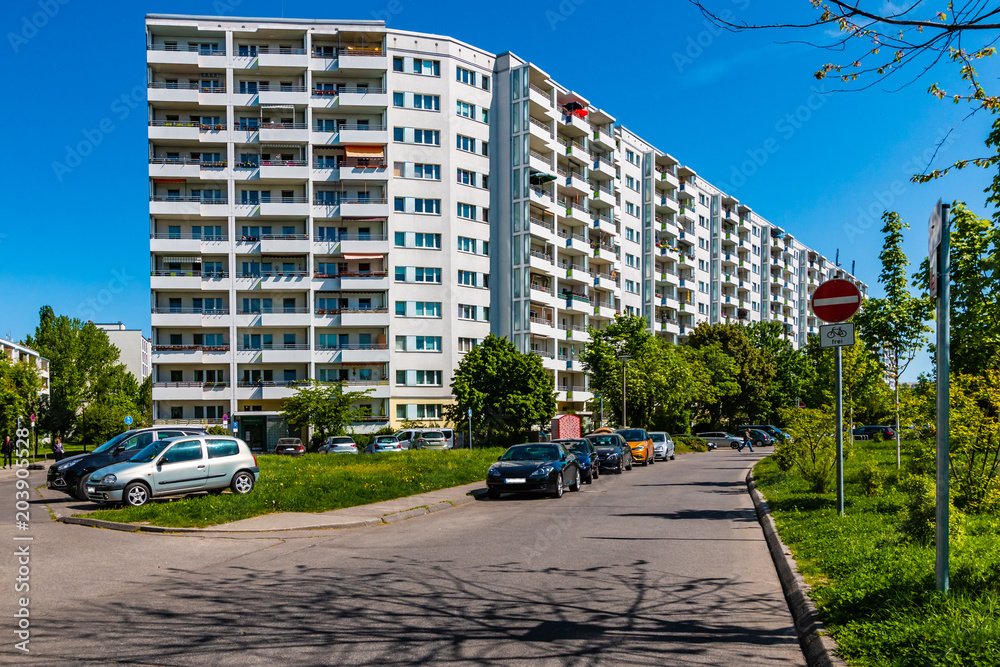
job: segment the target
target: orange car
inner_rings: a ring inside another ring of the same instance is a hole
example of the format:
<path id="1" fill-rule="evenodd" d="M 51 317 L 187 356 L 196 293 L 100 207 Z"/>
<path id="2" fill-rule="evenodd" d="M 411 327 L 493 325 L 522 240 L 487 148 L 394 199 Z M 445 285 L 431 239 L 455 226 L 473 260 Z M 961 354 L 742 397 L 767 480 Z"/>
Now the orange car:
<path id="1" fill-rule="evenodd" d="M 636 463 L 640 463 L 645 466 L 655 463 L 655 456 L 653 443 L 647 432 L 643 429 L 633 428 L 626 428 L 615 431 L 625 439 L 632 451 L 633 457 Z"/>

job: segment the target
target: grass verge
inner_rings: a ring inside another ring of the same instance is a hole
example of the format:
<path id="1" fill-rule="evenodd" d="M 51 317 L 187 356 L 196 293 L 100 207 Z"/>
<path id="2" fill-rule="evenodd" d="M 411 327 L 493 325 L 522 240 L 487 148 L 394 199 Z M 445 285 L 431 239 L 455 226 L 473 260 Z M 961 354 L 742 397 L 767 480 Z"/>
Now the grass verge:
<path id="1" fill-rule="evenodd" d="M 946 596 L 935 592 L 935 548 L 906 541 L 899 528 L 908 497 L 896 488 L 895 443 L 858 442 L 853 456 L 845 463 L 845 518 L 836 516 L 836 495 L 810 493 L 807 483 L 798 476 L 780 471 L 771 456 L 757 464 L 755 471 L 758 487 L 770 504 L 781 537 L 794 554 L 801 571 L 812 587 L 812 596 L 831 636 L 837 641 L 840 654 L 851 666 L 1000 665 L 1000 517 L 993 515 L 968 515 L 964 536 L 951 542 L 951 593 Z M 873 497 L 863 496 L 859 471 L 864 464 L 879 466 L 888 478 L 882 493 Z"/>
<path id="2" fill-rule="evenodd" d="M 277 512 L 321 512 L 389 500 L 484 480 L 489 466 L 503 453 L 504 449 L 477 449 L 444 451 L 407 451 L 400 453 L 364 456 L 308 454 L 301 457 L 269 456 L 257 457 L 262 471 L 255 490 L 246 496 L 200 494 L 179 499 L 156 501 L 139 508 L 103 509 L 87 514 L 89 518 L 128 523 L 145 522 L 166 527 L 205 527 Z"/>

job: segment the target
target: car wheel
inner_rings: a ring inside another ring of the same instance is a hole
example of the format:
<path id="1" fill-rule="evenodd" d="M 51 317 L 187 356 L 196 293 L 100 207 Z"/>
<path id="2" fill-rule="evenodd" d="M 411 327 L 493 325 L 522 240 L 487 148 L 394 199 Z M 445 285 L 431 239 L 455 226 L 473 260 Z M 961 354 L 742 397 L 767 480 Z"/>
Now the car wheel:
<path id="1" fill-rule="evenodd" d="M 670 460 L 675 460 L 675 453 L 672 452 L 670 455 Z"/>
<path id="2" fill-rule="evenodd" d="M 732 449 L 737 449 L 739 448 L 739 444 L 736 442 L 731 440 L 730 445 Z"/>
<path id="3" fill-rule="evenodd" d="M 82 479 L 80 481 L 73 490 L 70 495 L 78 500 L 85 501 L 89 501 L 89 497 L 86 492 L 86 478 L 90 476 L 88 472 L 87 475 Z"/>
<path id="4" fill-rule="evenodd" d="M 501 495 L 501 491 L 494 489 L 488 489 L 488 498 L 495 500 L 500 499 Z"/>
<path id="5" fill-rule="evenodd" d="M 130 506 L 137 507 L 145 505 L 150 500 L 150 490 L 143 482 L 133 482 L 126 486 L 123 492 L 122 498 L 124 503 Z"/>
<path id="6" fill-rule="evenodd" d="M 575 473 L 575 478 L 573 484 L 570 485 L 570 491 L 575 492 L 579 491 L 581 488 L 581 477 L 580 472 L 578 467 Z"/>
<path id="7" fill-rule="evenodd" d="M 230 487 L 233 493 L 237 495 L 244 495 L 253 490 L 255 483 L 254 476 L 250 473 L 245 471 L 241 471 L 234 476 L 231 482 Z"/>
<path id="8" fill-rule="evenodd" d="M 633 467 L 633 461 L 630 459 L 625 469 L 628 471 L 631 471 Z"/>
<path id="9" fill-rule="evenodd" d="M 655 464 L 656 460 L 655 451 L 652 456 L 651 455 L 649 461 L 650 465 Z"/>
<path id="10" fill-rule="evenodd" d="M 555 498 L 561 498 L 564 492 L 562 474 L 561 472 L 556 475 L 555 489 L 552 492 L 552 496 Z"/>

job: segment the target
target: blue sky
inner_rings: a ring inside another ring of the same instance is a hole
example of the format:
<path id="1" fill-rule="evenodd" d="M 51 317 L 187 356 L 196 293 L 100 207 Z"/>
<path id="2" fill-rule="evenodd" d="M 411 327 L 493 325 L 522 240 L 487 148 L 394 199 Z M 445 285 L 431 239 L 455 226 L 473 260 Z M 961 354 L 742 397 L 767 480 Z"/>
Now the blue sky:
<path id="1" fill-rule="evenodd" d="M 910 173 L 923 169 L 938 142 L 966 113 L 965 107 L 936 100 L 925 91 L 934 80 L 949 89 L 960 89 L 954 70 L 946 64 L 902 91 L 835 92 L 835 84 L 817 81 L 812 74 L 835 55 L 801 44 L 779 44 L 806 35 L 759 31 L 734 35 L 711 27 L 693 6 L 680 0 L 622 4 L 595 0 L 516 0 L 495 4 L 384 0 L 337 5 L 300 1 L 213 0 L 98 4 L 81 0 L 13 0 L 2 5 L 0 63 L 6 97 L 8 159 L 2 162 L 8 212 L 0 220 L 0 336 L 21 339 L 35 329 L 38 308 L 47 303 L 58 313 L 99 321 L 118 321 L 149 332 L 148 232 L 143 18 L 146 12 L 265 17 L 387 19 L 389 27 L 448 35 L 497 53 L 511 51 L 534 62 L 630 128 L 832 259 L 835 253 L 879 294 L 880 212 L 886 208 L 896 209 L 911 226 L 905 249 L 915 266 L 926 253 L 926 224 L 935 200 L 963 199 L 983 215 L 988 173 L 972 169 L 925 186 L 908 183 Z M 943 148 L 936 165 L 983 154 L 989 119 L 982 117 L 960 125 Z M 709 0 L 736 20 L 769 22 L 779 18 L 772 4 L 747 0 Z M 996 81 L 997 66 L 988 62 L 980 66 L 989 85 Z M 801 3 L 797 18 L 809 17 L 808 3 Z M 914 373 L 930 366 L 923 360 L 914 365 Z"/>

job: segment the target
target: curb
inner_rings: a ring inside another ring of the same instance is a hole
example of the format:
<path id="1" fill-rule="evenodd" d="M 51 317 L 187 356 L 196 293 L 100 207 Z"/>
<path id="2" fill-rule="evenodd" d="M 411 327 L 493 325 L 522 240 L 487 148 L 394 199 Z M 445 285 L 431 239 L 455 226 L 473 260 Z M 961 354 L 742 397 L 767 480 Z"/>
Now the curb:
<path id="1" fill-rule="evenodd" d="M 418 507 L 400 512 L 388 514 L 378 518 L 362 519 L 332 523 L 283 528 L 276 528 L 263 530 L 228 530 L 220 527 L 204 528 L 167 527 L 151 525 L 138 525 L 72 516 L 63 516 L 54 511 L 55 521 L 61 523 L 114 530 L 122 532 L 168 534 L 172 533 L 195 534 L 248 534 L 364 528 L 392 524 L 407 519 L 457 507 L 472 502 L 485 495 L 485 490 L 475 490 L 466 495 L 450 500 L 445 500 L 426 507 Z"/>
<path id="2" fill-rule="evenodd" d="M 809 667 L 846 667 L 846 663 L 835 654 L 837 646 L 834 640 L 828 635 L 808 592 L 810 588 L 799 573 L 794 559 L 778 534 L 767 502 L 757 490 L 751 467 L 746 476 L 746 483 L 753 502 L 787 603 L 792 616 L 803 654 Z"/>

